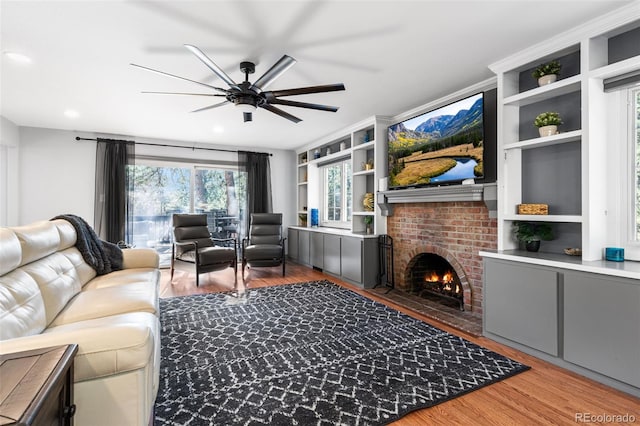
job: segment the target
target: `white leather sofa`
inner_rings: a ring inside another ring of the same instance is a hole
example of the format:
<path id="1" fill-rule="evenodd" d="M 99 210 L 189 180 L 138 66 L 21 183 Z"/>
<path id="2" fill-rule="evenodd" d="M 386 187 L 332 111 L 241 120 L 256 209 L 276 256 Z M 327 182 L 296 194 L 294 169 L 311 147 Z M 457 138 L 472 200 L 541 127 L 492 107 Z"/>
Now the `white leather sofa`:
<path id="1" fill-rule="evenodd" d="M 74 245 L 76 241 L 76 231 L 68 221 L 59 220 L 38 222 L 27 226 L 0 229 L 0 350 L 2 354 L 72 343 L 78 344 L 78 352 L 75 358 L 74 399 L 77 409 L 74 419 L 77 426 L 149 425 L 158 388 L 160 353 L 160 338 L 158 312 L 158 288 L 159 282 L 158 255 L 152 249 L 135 249 L 123 250 L 123 269 L 100 276 L 86 263 Z"/>

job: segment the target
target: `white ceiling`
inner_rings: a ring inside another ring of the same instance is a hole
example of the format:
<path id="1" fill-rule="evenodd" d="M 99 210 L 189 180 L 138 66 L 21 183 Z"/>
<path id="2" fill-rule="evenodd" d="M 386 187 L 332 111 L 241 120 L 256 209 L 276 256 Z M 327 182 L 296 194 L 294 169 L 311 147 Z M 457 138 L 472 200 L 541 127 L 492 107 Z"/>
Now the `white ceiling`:
<path id="1" fill-rule="evenodd" d="M 9 1 L 1 0 L 1 50 L 23 53 L 32 58 L 32 64 L 17 64 L 2 55 L 0 114 L 19 125 L 224 145 L 290 149 L 374 115 L 395 115 L 493 76 L 487 65 L 629 2 L 625 1 L 584 0 L 526 1 L 395 1 L 239 1 Z M 338 113 L 281 107 L 304 120 L 297 125 L 262 109 L 255 112 L 253 123 L 242 123 L 242 113 L 230 105 L 198 113 L 188 112 L 216 102 L 204 97 L 140 94 L 141 90 L 207 93 L 198 85 L 140 70 L 129 65 L 135 63 L 217 86 L 226 85 L 182 46 L 187 43 L 198 46 L 236 81 L 243 81 L 238 63 L 248 60 L 257 63 L 253 82 L 285 53 L 299 61 L 268 88 L 273 90 L 342 82 L 347 91 L 292 97 L 288 99 L 340 106 Z M 64 116 L 65 109 L 76 109 L 80 115 L 73 120 Z M 214 133 L 214 126 L 223 126 L 224 133 Z"/>

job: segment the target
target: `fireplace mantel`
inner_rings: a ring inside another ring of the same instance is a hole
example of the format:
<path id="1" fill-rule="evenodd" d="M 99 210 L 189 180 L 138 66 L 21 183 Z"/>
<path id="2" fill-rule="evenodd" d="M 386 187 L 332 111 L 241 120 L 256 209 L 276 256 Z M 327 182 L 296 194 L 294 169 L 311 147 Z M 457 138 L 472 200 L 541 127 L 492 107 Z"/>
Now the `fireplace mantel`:
<path id="1" fill-rule="evenodd" d="M 381 208 L 383 216 L 389 216 L 393 215 L 393 208 L 392 204 L 405 203 L 444 202 L 467 201 L 484 201 L 489 211 L 489 217 L 493 218 L 497 217 L 497 186 L 495 182 L 490 184 L 477 184 L 455 185 L 435 187 L 414 188 L 386 191 L 381 191 L 377 193 L 377 203 Z"/>

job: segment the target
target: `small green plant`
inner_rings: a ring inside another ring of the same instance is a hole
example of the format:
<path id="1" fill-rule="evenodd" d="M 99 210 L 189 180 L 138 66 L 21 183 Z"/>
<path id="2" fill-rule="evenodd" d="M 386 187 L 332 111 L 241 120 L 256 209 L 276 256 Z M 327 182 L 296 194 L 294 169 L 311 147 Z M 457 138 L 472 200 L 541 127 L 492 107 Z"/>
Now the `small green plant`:
<path id="1" fill-rule="evenodd" d="M 306 224 L 307 220 L 307 214 L 299 214 L 299 219 L 302 224 Z"/>
<path id="2" fill-rule="evenodd" d="M 370 225 L 372 224 L 374 219 L 373 216 L 364 216 L 364 222 L 366 225 Z"/>
<path id="3" fill-rule="evenodd" d="M 554 239 L 551 224 L 544 222 L 535 222 L 537 223 L 519 221 L 515 221 L 513 224 L 513 231 L 517 239 L 526 243 L 543 240 L 548 241 Z"/>
<path id="4" fill-rule="evenodd" d="M 563 124 L 559 114 L 556 112 L 543 112 L 536 117 L 533 124 L 537 127 L 542 127 L 550 125 L 558 125 Z"/>
<path id="5" fill-rule="evenodd" d="M 547 63 L 539 65 L 532 73 L 532 75 L 536 80 L 546 75 L 554 75 L 552 74 L 558 75 L 561 69 L 561 65 L 558 61 L 554 60 Z"/>

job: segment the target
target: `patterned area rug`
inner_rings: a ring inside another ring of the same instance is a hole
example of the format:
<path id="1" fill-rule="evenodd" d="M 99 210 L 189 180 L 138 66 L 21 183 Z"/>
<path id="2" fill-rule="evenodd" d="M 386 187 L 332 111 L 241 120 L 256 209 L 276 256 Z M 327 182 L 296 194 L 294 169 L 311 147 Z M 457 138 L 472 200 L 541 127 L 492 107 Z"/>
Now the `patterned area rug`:
<path id="1" fill-rule="evenodd" d="M 161 299 L 162 353 L 159 394 L 156 403 L 156 425 L 371 425 L 389 423 L 414 410 L 435 405 L 526 370 L 526 366 L 387 307 L 327 281 L 319 281 L 250 290 L 242 300 L 222 293 Z"/>

